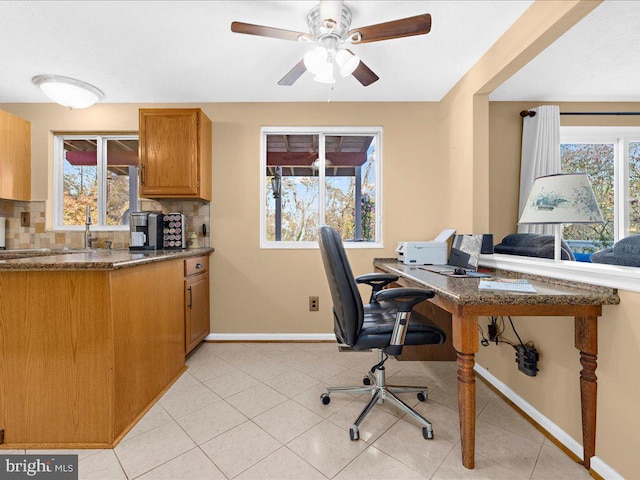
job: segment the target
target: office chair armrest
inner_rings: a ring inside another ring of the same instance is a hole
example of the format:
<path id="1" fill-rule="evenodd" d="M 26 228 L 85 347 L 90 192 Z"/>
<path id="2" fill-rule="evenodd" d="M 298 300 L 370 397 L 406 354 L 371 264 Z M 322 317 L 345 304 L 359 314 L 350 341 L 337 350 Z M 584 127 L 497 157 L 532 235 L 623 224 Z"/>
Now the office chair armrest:
<path id="1" fill-rule="evenodd" d="M 412 309 L 417 304 L 435 296 L 435 291 L 419 288 L 392 288 L 378 292 L 376 295 L 376 301 L 386 301 L 396 305 L 398 310 L 394 327 L 391 337 L 389 346 L 383 350 L 390 355 L 400 355 L 402 352 Z"/>
<path id="2" fill-rule="evenodd" d="M 364 283 L 372 286 L 375 285 L 381 284 L 384 286 L 399 279 L 397 275 L 385 273 L 370 273 L 368 274 L 364 274 L 359 276 L 355 279 L 357 283 Z"/>
<path id="3" fill-rule="evenodd" d="M 358 276 L 355 280 L 357 283 L 369 285 L 372 289 L 371 296 L 368 303 L 378 303 L 374 296 L 386 286 L 391 283 L 396 281 L 400 278 L 396 275 L 385 273 L 371 273 Z"/>
<path id="4" fill-rule="evenodd" d="M 397 305 L 399 312 L 410 312 L 415 305 L 423 301 L 434 297 L 435 293 L 434 291 L 420 288 L 392 288 L 378 292 L 375 296 L 375 301 L 388 301 Z"/>

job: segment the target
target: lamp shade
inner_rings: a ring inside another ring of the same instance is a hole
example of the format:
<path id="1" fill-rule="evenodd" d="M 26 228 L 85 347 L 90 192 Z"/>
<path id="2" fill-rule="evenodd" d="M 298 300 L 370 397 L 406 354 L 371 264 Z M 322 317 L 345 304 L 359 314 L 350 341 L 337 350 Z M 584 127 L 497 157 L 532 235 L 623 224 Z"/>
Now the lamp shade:
<path id="1" fill-rule="evenodd" d="M 552 224 L 575 223 L 603 223 L 603 218 L 589 180 L 586 174 L 580 173 L 576 174 L 559 174 L 540 177 L 535 179 L 518 224 Z"/>
<path id="2" fill-rule="evenodd" d="M 344 78 L 352 74 L 360 63 L 360 58 L 356 55 L 349 51 L 345 49 L 340 49 L 335 56 L 335 60 L 338 65 L 340 73 Z"/>
<path id="3" fill-rule="evenodd" d="M 334 84 L 335 80 L 333 71 L 334 69 L 333 63 L 327 62 L 324 67 L 322 71 L 315 75 L 314 81 L 321 83 L 330 84 Z"/>
<path id="4" fill-rule="evenodd" d="M 87 108 L 103 98 L 104 98 L 104 93 L 94 86 L 82 81 L 67 77 L 55 75 L 40 75 L 33 78 L 32 82 L 37 86 L 53 101 L 63 106 L 70 108 Z"/>
<path id="5" fill-rule="evenodd" d="M 306 52 L 303 58 L 305 67 L 312 73 L 315 75 L 322 73 L 326 68 L 328 57 L 328 53 L 326 49 L 322 47 L 318 46 L 313 49 Z"/>

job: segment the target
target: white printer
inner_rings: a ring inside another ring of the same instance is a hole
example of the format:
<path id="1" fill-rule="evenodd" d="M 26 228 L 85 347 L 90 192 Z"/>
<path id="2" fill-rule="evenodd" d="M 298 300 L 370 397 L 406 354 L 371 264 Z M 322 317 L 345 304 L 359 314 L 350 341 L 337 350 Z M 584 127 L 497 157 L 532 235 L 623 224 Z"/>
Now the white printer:
<path id="1" fill-rule="evenodd" d="M 433 241 L 399 242 L 396 251 L 398 255 L 398 261 L 408 265 L 425 265 L 429 264 L 440 265 L 447 265 L 448 239 L 455 233 L 455 229 L 444 229 Z"/>

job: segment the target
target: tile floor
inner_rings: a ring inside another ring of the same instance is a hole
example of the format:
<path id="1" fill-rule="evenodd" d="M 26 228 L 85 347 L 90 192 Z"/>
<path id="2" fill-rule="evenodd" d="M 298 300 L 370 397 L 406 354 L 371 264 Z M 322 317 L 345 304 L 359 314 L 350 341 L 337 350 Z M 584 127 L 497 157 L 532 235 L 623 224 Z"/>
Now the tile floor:
<path id="1" fill-rule="evenodd" d="M 376 406 L 360 427 L 360 441 L 351 442 L 347 431 L 366 401 L 367 397 L 333 394 L 329 405 L 323 405 L 319 397 L 326 385 L 360 385 L 364 373 L 378 360 L 374 352 L 338 352 L 335 343 L 240 343 L 213 344 L 203 344 L 187 362 L 189 369 L 113 450 L 79 450 L 79 478 L 103 480 L 138 479 L 144 480 L 287 479 L 476 479 L 590 479 L 588 472 L 569 458 L 481 382 L 477 382 L 476 469 L 468 470 L 461 466 L 457 408 L 456 366 L 454 362 L 399 362 L 391 358 L 386 363 L 388 383 L 421 385 L 426 381 L 430 389 L 428 401 L 420 404 L 414 394 L 404 394 L 402 398 L 433 422 L 435 440 L 423 440 L 420 427 L 391 405 Z"/>

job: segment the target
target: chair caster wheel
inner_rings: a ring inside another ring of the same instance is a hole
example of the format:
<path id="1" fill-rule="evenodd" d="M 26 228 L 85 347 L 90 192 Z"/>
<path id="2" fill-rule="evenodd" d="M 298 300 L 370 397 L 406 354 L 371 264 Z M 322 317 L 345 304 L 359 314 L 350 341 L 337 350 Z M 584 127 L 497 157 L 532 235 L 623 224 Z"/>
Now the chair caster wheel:
<path id="1" fill-rule="evenodd" d="M 362 381 L 364 385 L 368 386 L 372 384 L 371 379 L 367 376 L 365 376 Z"/>
<path id="2" fill-rule="evenodd" d="M 432 440 L 434 437 L 433 430 L 430 430 L 425 427 L 422 428 L 423 437 L 428 440 Z"/>
<path id="3" fill-rule="evenodd" d="M 329 394 L 325 393 L 324 393 L 322 394 L 321 395 L 321 400 L 324 405 L 328 405 L 329 404 L 331 400 Z"/>
<path id="4" fill-rule="evenodd" d="M 428 397 L 428 393 L 425 391 L 426 392 L 421 392 L 417 393 L 417 399 L 421 402 L 422 402 L 426 401 Z"/>
<path id="5" fill-rule="evenodd" d="M 358 427 L 354 425 L 355 426 L 350 427 L 349 433 L 351 441 L 355 441 L 359 440 L 359 434 Z"/>

